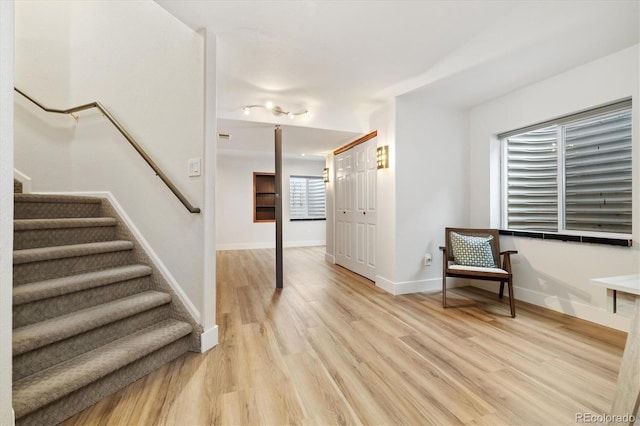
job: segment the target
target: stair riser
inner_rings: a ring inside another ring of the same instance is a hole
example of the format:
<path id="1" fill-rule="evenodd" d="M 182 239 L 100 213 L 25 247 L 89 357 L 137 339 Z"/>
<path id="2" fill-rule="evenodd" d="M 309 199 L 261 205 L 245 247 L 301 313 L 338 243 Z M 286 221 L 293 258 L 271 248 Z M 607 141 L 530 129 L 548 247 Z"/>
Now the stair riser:
<path id="1" fill-rule="evenodd" d="M 103 226 L 101 227 L 84 227 L 74 228 L 44 229 L 17 231 L 14 231 L 14 250 L 67 245 L 109 241 L 116 239 L 115 226 Z"/>
<path id="2" fill-rule="evenodd" d="M 23 327 L 23 326 L 38 322 L 111 301 L 145 291 L 150 290 L 152 285 L 149 276 L 145 277 L 123 281 L 107 285 L 49 298 L 38 301 L 15 306 L 13 308 L 13 328 Z"/>
<path id="3" fill-rule="evenodd" d="M 133 333 L 162 321 L 170 316 L 170 305 L 163 305 L 81 334 L 28 352 L 13 358 L 13 380 L 15 381 L 39 371 L 43 370 L 61 362 L 92 350 L 122 337 Z"/>
<path id="4" fill-rule="evenodd" d="M 63 218 L 76 218 L 97 217 L 101 216 L 101 203 L 76 203 L 70 202 L 64 203 L 46 202 L 22 202 L 16 201 L 14 204 L 14 219 L 40 219 Z"/>
<path id="5" fill-rule="evenodd" d="M 123 250 L 119 251 L 67 258 L 20 264 L 13 266 L 13 280 L 15 285 L 39 281 L 104 269 L 111 267 L 127 265 L 132 264 L 135 260 L 131 250 Z"/>
<path id="6" fill-rule="evenodd" d="M 16 425 L 52 425 L 57 424 L 108 396 L 116 392 L 169 362 L 174 360 L 189 350 L 189 337 L 186 336 L 144 357 L 89 385 L 72 393 L 66 397 L 45 406 L 40 409 L 16 419 Z"/>

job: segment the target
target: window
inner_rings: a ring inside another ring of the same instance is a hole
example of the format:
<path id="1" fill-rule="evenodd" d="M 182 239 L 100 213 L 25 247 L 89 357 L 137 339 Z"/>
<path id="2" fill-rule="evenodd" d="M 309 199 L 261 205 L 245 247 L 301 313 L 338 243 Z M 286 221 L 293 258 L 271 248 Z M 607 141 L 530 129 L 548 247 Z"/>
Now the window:
<path id="1" fill-rule="evenodd" d="M 325 185 L 322 177 L 298 176 L 290 176 L 290 189 L 289 194 L 290 216 L 290 220 L 322 220 L 326 218 L 325 213 Z"/>
<path id="2" fill-rule="evenodd" d="M 630 236 L 632 229 L 632 127 L 631 104 L 629 100 L 517 130 L 499 136 L 503 145 L 503 226 L 510 230 L 533 231 L 595 236 L 606 234 Z"/>

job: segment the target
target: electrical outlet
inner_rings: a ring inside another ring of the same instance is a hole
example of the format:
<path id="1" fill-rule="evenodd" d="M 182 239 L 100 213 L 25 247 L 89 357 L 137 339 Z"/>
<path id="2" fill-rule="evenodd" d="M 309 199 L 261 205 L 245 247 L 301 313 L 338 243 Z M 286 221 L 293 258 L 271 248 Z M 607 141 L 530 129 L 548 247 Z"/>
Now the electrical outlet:
<path id="1" fill-rule="evenodd" d="M 424 267 L 431 266 L 432 262 L 432 257 L 431 253 L 426 253 L 424 257 Z"/>

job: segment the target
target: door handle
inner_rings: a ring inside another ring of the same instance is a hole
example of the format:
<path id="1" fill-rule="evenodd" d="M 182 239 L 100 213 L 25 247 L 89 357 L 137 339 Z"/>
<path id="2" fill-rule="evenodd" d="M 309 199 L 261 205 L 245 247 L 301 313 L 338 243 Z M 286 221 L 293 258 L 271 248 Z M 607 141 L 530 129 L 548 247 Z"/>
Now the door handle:
<path id="1" fill-rule="evenodd" d="M 365 212 L 364 210 L 363 215 L 366 215 L 366 211 Z"/>
<path id="2" fill-rule="evenodd" d="M 346 214 L 346 211 L 343 211 L 343 214 Z"/>

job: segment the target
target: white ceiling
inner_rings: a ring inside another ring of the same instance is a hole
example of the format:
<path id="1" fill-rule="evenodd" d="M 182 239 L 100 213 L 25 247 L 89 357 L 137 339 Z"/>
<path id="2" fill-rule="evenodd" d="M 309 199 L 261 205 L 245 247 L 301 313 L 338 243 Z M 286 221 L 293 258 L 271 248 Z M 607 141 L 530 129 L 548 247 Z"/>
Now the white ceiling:
<path id="1" fill-rule="evenodd" d="M 282 149 L 284 153 L 311 159 L 323 156 L 333 151 L 337 147 L 345 145 L 359 137 L 359 133 L 348 132 L 297 126 L 281 125 L 282 131 Z M 275 137 L 274 132 L 275 128 L 273 124 L 257 122 L 220 119 L 218 123 L 218 133 L 229 135 L 230 139 L 218 138 L 218 150 L 267 151 L 273 152 Z"/>
<path id="2" fill-rule="evenodd" d="M 439 102 L 467 108 L 571 68 L 638 43 L 640 39 L 640 1 L 557 0 L 517 1 L 464 0 L 392 1 L 243 1 L 155 0 L 162 6 L 193 29 L 206 28 L 217 35 L 218 111 L 220 133 L 230 133 L 236 149 L 254 149 L 272 144 L 255 141 L 250 129 L 261 134 L 265 123 L 286 124 L 285 133 L 290 135 L 289 152 L 322 154 L 368 131 L 368 114 L 390 98 L 414 91 Z M 246 117 L 241 113 L 242 105 L 263 103 L 270 99 L 285 110 L 298 111 L 308 109 L 313 112 L 313 118 L 277 118 L 263 110 Z M 316 129 L 307 134 L 293 125 Z M 245 124 L 241 120 L 251 120 L 262 124 Z"/>

